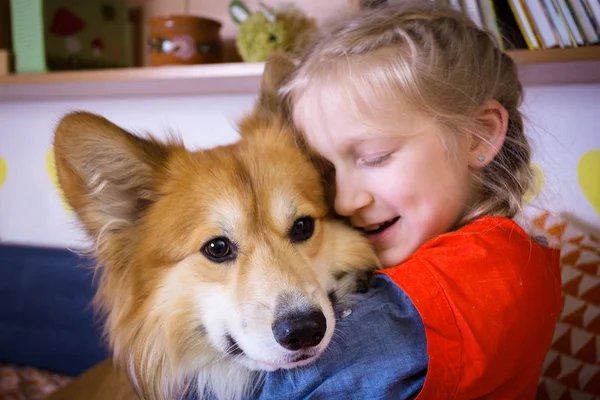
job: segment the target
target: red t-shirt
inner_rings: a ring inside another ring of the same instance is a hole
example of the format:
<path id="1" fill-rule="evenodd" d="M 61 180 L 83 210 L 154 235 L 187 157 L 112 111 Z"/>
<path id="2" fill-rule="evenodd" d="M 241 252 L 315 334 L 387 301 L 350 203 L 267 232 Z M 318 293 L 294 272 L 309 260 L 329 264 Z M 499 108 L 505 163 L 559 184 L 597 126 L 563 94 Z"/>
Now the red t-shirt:
<path id="1" fill-rule="evenodd" d="M 426 380 L 417 400 L 440 399 L 534 399 L 542 364 L 551 343 L 556 322 L 562 307 L 558 251 L 547 248 L 534 241 L 512 220 L 498 217 L 483 217 L 459 230 L 439 236 L 427 242 L 401 264 L 378 272 L 387 275 L 405 291 L 421 315 L 426 333 L 429 362 Z"/>

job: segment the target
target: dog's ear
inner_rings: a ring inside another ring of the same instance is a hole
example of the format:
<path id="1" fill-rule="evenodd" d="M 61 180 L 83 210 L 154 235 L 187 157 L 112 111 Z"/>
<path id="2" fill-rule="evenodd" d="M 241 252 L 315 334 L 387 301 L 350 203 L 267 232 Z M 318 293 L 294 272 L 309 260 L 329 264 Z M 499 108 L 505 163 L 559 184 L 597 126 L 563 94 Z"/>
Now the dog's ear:
<path id="1" fill-rule="evenodd" d="M 55 160 L 59 184 L 67 200 L 76 213 L 90 235 L 97 239 L 102 232 L 109 233 L 124 230 L 133 223 L 147 205 L 156 199 L 157 172 L 165 165 L 170 148 L 153 140 L 134 136 L 102 117 L 84 112 L 74 112 L 63 117 L 55 130 L 54 141 Z"/>
<path id="2" fill-rule="evenodd" d="M 297 63 L 291 56 L 281 52 L 277 52 L 270 55 L 266 62 L 262 78 L 258 106 L 265 110 L 275 113 L 285 113 L 285 105 L 279 92 L 281 87 L 286 83 L 293 73 L 296 67 Z"/>
<path id="3" fill-rule="evenodd" d="M 262 78 L 259 96 L 252 111 L 243 117 L 238 124 L 239 132 L 242 138 L 247 139 L 253 138 L 270 142 L 276 141 L 295 145 L 289 117 L 288 107 L 279 92 L 281 87 L 287 82 L 295 68 L 295 61 L 289 56 L 282 53 L 272 53 L 266 62 Z"/>

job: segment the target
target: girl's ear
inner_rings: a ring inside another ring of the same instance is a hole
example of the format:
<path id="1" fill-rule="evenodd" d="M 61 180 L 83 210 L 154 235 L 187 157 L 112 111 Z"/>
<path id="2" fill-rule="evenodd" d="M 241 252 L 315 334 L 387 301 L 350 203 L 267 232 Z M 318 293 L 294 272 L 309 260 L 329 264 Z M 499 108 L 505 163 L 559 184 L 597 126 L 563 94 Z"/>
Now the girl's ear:
<path id="1" fill-rule="evenodd" d="M 496 100 L 492 99 L 485 104 L 477 113 L 475 117 L 478 123 L 477 127 L 478 131 L 476 135 L 471 135 L 469 154 L 469 164 L 474 168 L 482 168 L 488 165 L 498 153 L 502 147 L 506 137 L 508 126 L 508 111 Z"/>
<path id="2" fill-rule="evenodd" d="M 251 14 L 249 10 L 245 4 L 240 0 L 232 0 L 229 5 L 229 11 L 232 18 L 238 25 L 244 22 Z"/>

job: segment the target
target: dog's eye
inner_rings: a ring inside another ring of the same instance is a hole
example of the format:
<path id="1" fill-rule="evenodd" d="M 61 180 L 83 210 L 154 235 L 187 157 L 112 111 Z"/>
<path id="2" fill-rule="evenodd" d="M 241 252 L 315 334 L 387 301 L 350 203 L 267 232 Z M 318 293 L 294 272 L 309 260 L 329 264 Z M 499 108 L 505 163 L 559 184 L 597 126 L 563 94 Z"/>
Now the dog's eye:
<path id="1" fill-rule="evenodd" d="M 290 240 L 294 243 L 305 241 L 309 239 L 313 235 L 314 231 L 315 222 L 313 218 L 309 216 L 305 216 L 297 219 L 290 230 L 289 234 Z"/>
<path id="2" fill-rule="evenodd" d="M 211 261 L 219 263 L 232 260 L 235 258 L 235 247 L 227 238 L 223 237 L 217 237 L 206 242 L 202 247 L 202 251 L 205 256 Z"/>

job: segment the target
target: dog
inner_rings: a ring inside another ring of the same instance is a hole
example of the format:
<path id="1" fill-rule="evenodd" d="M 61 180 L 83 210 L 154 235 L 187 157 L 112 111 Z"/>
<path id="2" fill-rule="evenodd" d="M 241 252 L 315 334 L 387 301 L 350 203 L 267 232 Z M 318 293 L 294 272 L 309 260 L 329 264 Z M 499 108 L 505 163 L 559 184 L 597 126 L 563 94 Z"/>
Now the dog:
<path id="1" fill-rule="evenodd" d="M 283 57 L 273 56 L 266 64 L 259 97 L 253 109 L 238 124 L 241 139 L 233 144 L 191 152 L 176 137 L 163 141 L 131 134 L 101 116 L 77 110 L 63 117 L 55 130 L 54 147 L 59 186 L 93 244 L 93 255 L 97 262 L 98 289 L 93 302 L 103 316 L 106 336 L 116 367 L 123 371 L 137 396 L 144 399 L 176 399 L 194 393 L 200 398 L 210 393 L 218 399 L 238 400 L 251 394 L 262 371 L 296 368 L 313 362 L 327 349 L 335 330 L 335 306 L 364 282 L 379 263 L 364 235 L 333 216 L 325 199 L 323 182 L 316 166 L 296 138 L 277 90 L 293 66 Z M 104 377 L 111 367 L 104 363 Z"/>

